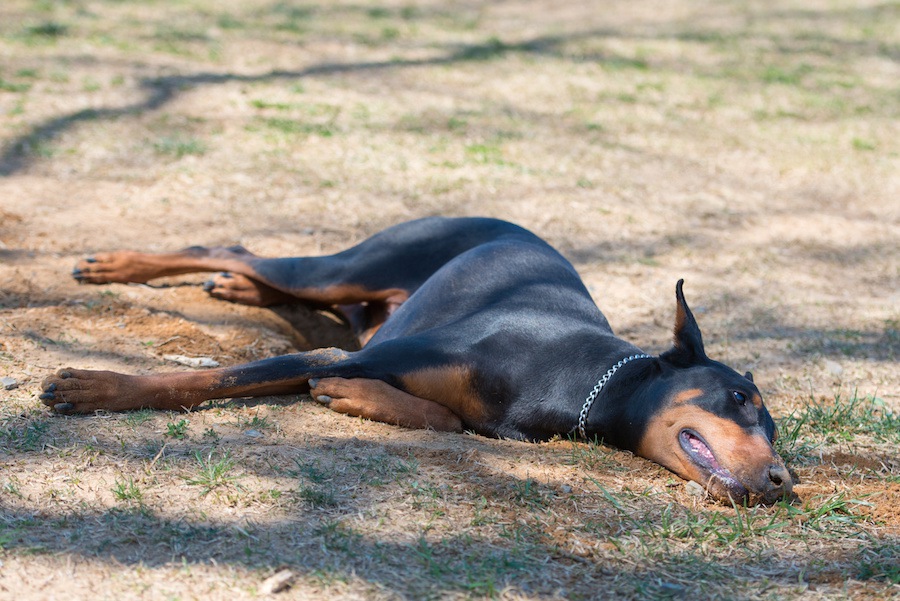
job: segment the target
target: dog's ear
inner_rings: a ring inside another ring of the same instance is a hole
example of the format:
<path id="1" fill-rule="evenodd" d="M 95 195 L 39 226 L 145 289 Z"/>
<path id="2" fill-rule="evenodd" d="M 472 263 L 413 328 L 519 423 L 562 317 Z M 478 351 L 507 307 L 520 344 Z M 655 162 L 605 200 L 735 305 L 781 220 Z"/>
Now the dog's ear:
<path id="1" fill-rule="evenodd" d="M 753 375 L 750 371 L 747 371 L 744 375 L 744 377 L 752 383 L 754 382 Z"/>
<path id="2" fill-rule="evenodd" d="M 674 347 L 660 357 L 677 364 L 686 364 L 704 360 L 706 356 L 700 330 L 693 315 L 684 298 L 683 289 L 684 279 L 677 281 L 676 290 L 676 316 L 674 332 Z"/>

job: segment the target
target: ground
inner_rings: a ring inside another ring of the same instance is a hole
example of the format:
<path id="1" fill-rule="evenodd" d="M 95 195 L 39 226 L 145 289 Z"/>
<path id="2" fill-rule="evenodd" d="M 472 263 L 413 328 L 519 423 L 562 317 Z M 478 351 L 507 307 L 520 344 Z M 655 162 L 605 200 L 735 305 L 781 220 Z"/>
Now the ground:
<path id="1" fill-rule="evenodd" d="M 900 205 L 898 4 L 866 0 L 701 3 L 693 0 L 614 1 L 380 2 L 4 0 L 0 12 L 0 374 L 19 385 L 0 392 L 0 599 L 47 599 L 452 598 L 552 599 L 627 598 L 890 598 L 900 596 L 900 370 Z M 63 365 L 144 373 L 186 369 L 163 356 L 208 357 L 227 365 L 349 339 L 329 315 L 297 308 L 291 316 L 214 301 L 202 291 L 203 276 L 185 276 L 143 285 L 80 286 L 68 276 L 78 257 L 123 247 L 158 252 L 198 244 L 241 244 L 263 255 L 314 255 L 337 251 L 395 222 L 434 214 L 497 216 L 520 223 L 545 237 L 572 260 L 617 332 L 652 353 L 670 345 L 675 281 L 683 277 L 711 356 L 754 375 L 781 430 L 777 447 L 799 478 L 799 503 L 752 509 L 716 505 L 659 466 L 608 447 L 565 440 L 536 444 L 406 430 L 337 415 L 301 396 L 215 402 L 188 414 L 157 412 L 64 417 L 50 415 L 38 400 L 40 379 Z M 291 588 L 275 594 L 270 577 L 284 569 Z"/>

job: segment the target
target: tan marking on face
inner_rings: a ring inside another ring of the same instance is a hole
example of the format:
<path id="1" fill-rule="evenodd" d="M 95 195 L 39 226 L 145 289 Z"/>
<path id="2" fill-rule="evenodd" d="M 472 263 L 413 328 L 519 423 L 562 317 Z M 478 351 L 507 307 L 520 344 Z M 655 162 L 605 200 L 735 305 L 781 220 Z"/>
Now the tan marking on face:
<path id="1" fill-rule="evenodd" d="M 754 392 L 751 396 L 752 402 L 757 409 L 760 410 L 763 408 L 763 399 L 759 393 Z"/>
<path id="2" fill-rule="evenodd" d="M 697 388 L 692 389 L 688 389 L 680 392 L 673 397 L 672 401 L 672 405 L 683 405 L 694 399 L 704 395 L 704 390 Z"/>
<path id="3" fill-rule="evenodd" d="M 468 425 L 474 427 L 484 423 L 489 416 L 484 403 L 475 390 L 473 382 L 473 375 L 470 369 L 459 366 L 446 366 L 448 367 L 429 368 L 406 374 L 400 378 L 404 388 L 412 394 L 438 403 L 448 408 Z"/>
<path id="4" fill-rule="evenodd" d="M 639 442 L 636 451 L 638 455 L 654 461 L 671 470 L 683 478 L 703 483 L 703 476 L 695 464 L 687 458 L 679 443 L 678 438 L 680 431 L 686 427 L 692 427 L 684 424 L 694 424 L 700 421 L 704 412 L 695 406 L 689 405 L 676 405 L 665 409 L 659 414 L 651 419 L 642 438 Z"/>
<path id="5" fill-rule="evenodd" d="M 696 481 L 705 485 L 705 476 L 682 448 L 679 439 L 680 432 L 685 429 L 693 430 L 705 440 L 719 464 L 733 474 L 738 481 L 753 492 L 755 483 L 768 465 L 783 465 L 782 461 L 763 434 L 749 433 L 737 424 L 693 405 L 675 405 L 669 407 L 650 421 L 637 449 L 637 454 L 657 462 L 684 478 Z"/>

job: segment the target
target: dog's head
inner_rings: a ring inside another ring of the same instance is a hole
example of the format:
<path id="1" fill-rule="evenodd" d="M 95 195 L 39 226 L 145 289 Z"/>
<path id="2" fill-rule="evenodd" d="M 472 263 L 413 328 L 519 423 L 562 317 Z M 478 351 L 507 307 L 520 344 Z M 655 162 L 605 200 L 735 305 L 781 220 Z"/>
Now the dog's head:
<path id="1" fill-rule="evenodd" d="M 772 447 L 776 434 L 775 425 L 749 372 L 743 375 L 720 363 L 709 359 L 705 353 L 700 330 L 685 300 L 682 289 L 683 280 L 676 285 L 677 310 L 674 347 L 659 357 L 660 376 L 654 383 L 652 393 L 661 402 L 660 409 L 649 420 L 636 449 L 637 454 L 661 464 L 683 478 L 698 482 L 714 497 L 723 502 L 770 504 L 792 495 L 792 479 L 781 458 Z"/>

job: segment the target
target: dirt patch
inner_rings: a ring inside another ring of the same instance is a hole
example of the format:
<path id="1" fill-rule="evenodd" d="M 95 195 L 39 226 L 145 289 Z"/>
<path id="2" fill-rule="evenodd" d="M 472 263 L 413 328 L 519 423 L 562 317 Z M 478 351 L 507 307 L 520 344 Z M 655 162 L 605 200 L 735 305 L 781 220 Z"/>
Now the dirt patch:
<path id="1" fill-rule="evenodd" d="M 900 317 L 900 187 L 895 6 L 876 2 L 698 5 L 687 2 L 597 3 L 326 3 L 244 2 L 126 3 L 111 1 L 50 3 L 9 0 L 0 9 L 0 373 L 19 385 L 0 394 L 0 597 L 255 599 L 265 579 L 286 567 L 294 576 L 285 598 L 593 598 L 601 591 L 619 597 L 784 598 L 891 598 L 898 587 L 898 444 Z M 683 276 L 710 355 L 740 370 L 752 370 L 781 431 L 780 449 L 801 478 L 799 505 L 744 509 L 713 505 L 664 469 L 615 449 L 560 440 L 538 445 L 405 430 L 337 415 L 300 396 L 214 402 L 188 414 L 142 412 L 74 418 L 49 416 L 37 399 L 41 379 L 63 365 L 139 373 L 184 369 L 163 356 L 209 357 L 227 366 L 303 349 L 353 344 L 347 328 L 326 313 L 300 308 L 276 312 L 214 301 L 201 290 L 205 276 L 185 276 L 142 285 L 79 286 L 68 274 L 85 253 L 125 248 L 154 252 L 201 244 L 239 244 L 266 256 L 320 255 L 339 251 L 401 220 L 434 214 L 501 216 L 539 233 L 572 260 L 616 331 L 651 353 L 668 349 L 674 311 L 674 283 Z"/>

